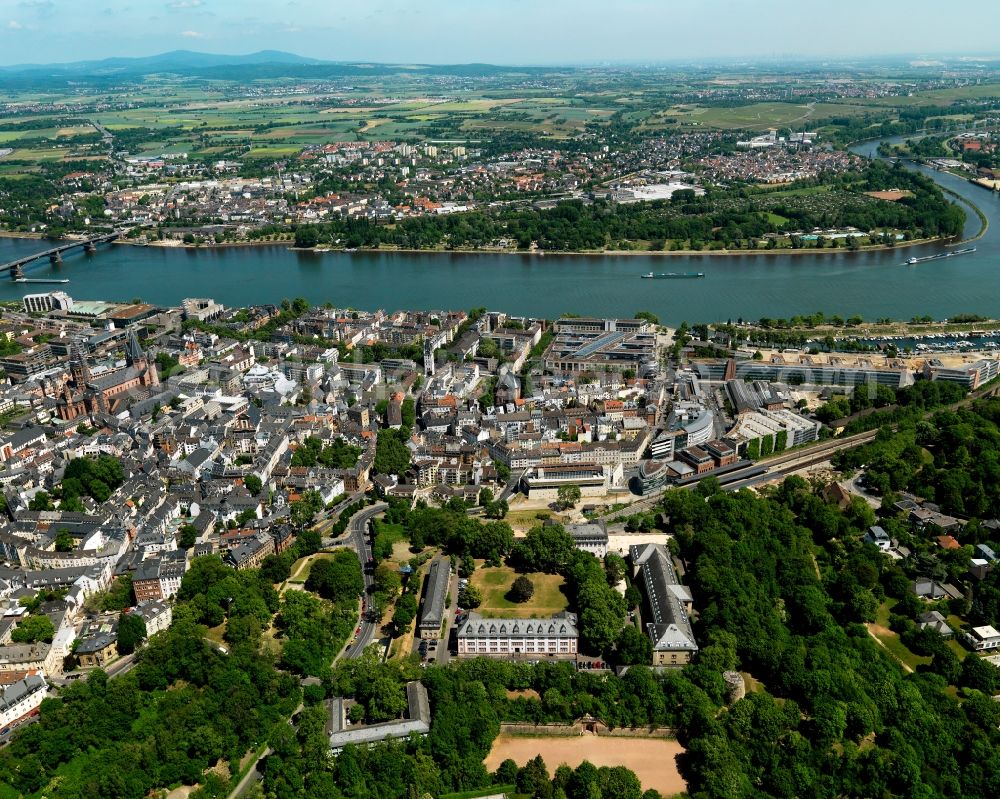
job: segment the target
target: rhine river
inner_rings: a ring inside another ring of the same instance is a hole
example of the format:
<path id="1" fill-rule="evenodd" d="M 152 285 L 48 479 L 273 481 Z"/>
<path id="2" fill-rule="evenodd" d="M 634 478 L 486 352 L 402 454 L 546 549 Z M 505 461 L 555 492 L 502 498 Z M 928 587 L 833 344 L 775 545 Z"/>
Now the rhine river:
<path id="1" fill-rule="evenodd" d="M 640 310 L 653 311 L 666 323 L 787 316 L 809 312 L 907 319 L 919 314 L 942 318 L 961 312 L 1000 316 L 1000 197 L 952 175 L 923 170 L 942 185 L 974 201 L 992 222 L 989 231 L 977 242 L 975 254 L 909 266 L 902 265 L 905 258 L 942 252 L 941 244 L 877 252 L 787 256 L 608 256 L 417 253 L 303 253 L 274 246 L 199 250 L 103 245 L 94 256 L 75 251 L 56 269 L 46 262 L 27 267 L 28 278 L 69 278 L 67 285 L 16 284 L 0 276 L 0 299 L 16 299 L 28 293 L 60 289 L 77 298 L 127 301 L 135 296 L 157 304 L 178 304 L 184 297 L 211 297 L 229 306 L 268 303 L 302 295 L 312 302 L 364 309 L 467 309 L 475 306 L 550 318 L 566 312 L 588 315 L 629 316 Z M 48 246 L 36 240 L 0 239 L 0 263 Z M 641 280 L 641 273 L 704 271 L 704 279 Z M 967 207 L 966 237 L 979 231 L 979 218 Z M 878 143 L 856 146 L 855 151 L 873 155 Z"/>

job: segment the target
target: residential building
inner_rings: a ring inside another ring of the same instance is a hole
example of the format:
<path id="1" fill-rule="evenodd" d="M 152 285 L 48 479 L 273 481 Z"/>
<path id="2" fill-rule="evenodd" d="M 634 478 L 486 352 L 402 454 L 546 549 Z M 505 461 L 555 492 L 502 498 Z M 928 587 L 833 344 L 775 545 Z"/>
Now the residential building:
<path id="1" fill-rule="evenodd" d="M 965 634 L 965 639 L 975 651 L 981 651 L 1000 648 L 1000 632 L 992 626 L 981 626 L 973 628 Z"/>
<path id="2" fill-rule="evenodd" d="M 21 722 L 26 718 L 32 715 L 36 715 L 39 707 L 48 692 L 48 686 L 44 678 L 37 674 L 31 674 L 5 687 L 0 692 L 0 729 L 5 731 Z"/>

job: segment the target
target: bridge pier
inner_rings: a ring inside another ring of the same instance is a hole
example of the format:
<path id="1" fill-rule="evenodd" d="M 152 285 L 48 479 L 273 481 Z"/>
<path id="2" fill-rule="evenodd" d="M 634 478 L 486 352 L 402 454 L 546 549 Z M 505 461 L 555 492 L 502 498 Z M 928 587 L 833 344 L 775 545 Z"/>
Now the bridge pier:
<path id="1" fill-rule="evenodd" d="M 49 259 L 51 263 L 55 265 L 62 263 L 61 253 L 56 252 L 49 255 Z"/>
<path id="2" fill-rule="evenodd" d="M 84 252 L 88 254 L 92 254 L 96 253 L 97 248 L 95 243 L 92 241 L 88 241 L 84 246 Z"/>
<path id="3" fill-rule="evenodd" d="M 10 276 L 12 280 L 18 280 L 23 279 L 24 275 L 23 269 L 20 265 L 16 265 L 10 268 Z"/>

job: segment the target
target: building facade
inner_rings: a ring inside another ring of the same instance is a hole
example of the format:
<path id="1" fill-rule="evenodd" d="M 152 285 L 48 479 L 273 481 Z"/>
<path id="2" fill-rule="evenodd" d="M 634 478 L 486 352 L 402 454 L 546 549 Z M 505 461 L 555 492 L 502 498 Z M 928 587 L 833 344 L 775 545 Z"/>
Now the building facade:
<path id="1" fill-rule="evenodd" d="M 578 635 L 576 614 L 564 612 L 542 619 L 488 618 L 472 611 L 460 625 L 457 632 L 458 655 L 515 658 L 559 657 L 570 658 L 577 654 Z"/>

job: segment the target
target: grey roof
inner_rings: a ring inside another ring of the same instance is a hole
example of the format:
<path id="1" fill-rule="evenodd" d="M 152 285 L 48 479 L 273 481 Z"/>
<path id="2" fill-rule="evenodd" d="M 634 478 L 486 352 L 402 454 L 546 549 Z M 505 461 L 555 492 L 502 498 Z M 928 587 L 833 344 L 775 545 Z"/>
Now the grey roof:
<path id="1" fill-rule="evenodd" d="M 488 638 L 517 636 L 522 637 L 561 638 L 578 638 L 575 614 L 563 611 L 551 617 L 538 619 L 500 618 L 484 617 L 475 612 L 470 612 L 458 629 L 457 634 L 459 638 Z"/>
<path id="2" fill-rule="evenodd" d="M 872 541 L 886 541 L 890 540 L 888 533 L 880 525 L 876 525 L 869 528 L 869 536 Z"/>
<path id="3" fill-rule="evenodd" d="M 82 639 L 76 647 L 75 652 L 77 655 L 94 653 L 102 650 L 113 643 L 117 640 L 117 635 L 109 632 L 100 632 Z"/>
<path id="4" fill-rule="evenodd" d="M 690 591 L 679 583 L 668 549 L 661 543 L 630 546 L 630 554 L 634 568 L 641 576 L 645 587 L 653 621 L 646 626 L 655 651 L 685 650 L 694 652 L 698 649 L 685 606 L 691 599 Z"/>
<path id="5" fill-rule="evenodd" d="M 430 566 L 426 583 L 423 609 L 420 620 L 420 627 L 439 629 L 444 619 L 445 611 L 445 603 L 451 572 L 450 558 L 439 557 L 434 560 Z"/>
<path id="6" fill-rule="evenodd" d="M 602 520 L 597 522 L 570 525 L 565 528 L 575 542 L 595 542 L 607 543 L 609 539 L 605 523 Z"/>
<path id="7" fill-rule="evenodd" d="M 953 586 L 949 584 L 944 584 L 928 578 L 919 578 L 911 584 L 911 589 L 917 596 L 932 599 L 941 599 L 946 597 L 952 599 L 960 599 L 964 595 Z"/>
<path id="8" fill-rule="evenodd" d="M 7 711 L 28 696 L 36 692 L 45 688 L 45 681 L 41 676 L 35 675 L 30 675 L 8 686 L 0 692 L 0 712 Z"/>
<path id="9" fill-rule="evenodd" d="M 429 732 L 431 718 L 429 702 L 426 689 L 419 680 L 406 683 L 407 705 L 407 713 L 404 719 L 369 725 L 357 725 L 344 728 L 341 722 L 343 709 L 342 700 L 335 700 L 329 742 L 330 748 L 336 751 L 342 749 L 346 744 L 364 745 L 376 743 L 386 739 L 404 738 L 414 733 L 424 735 Z"/>
<path id="10" fill-rule="evenodd" d="M 945 618 L 939 611 L 934 610 L 917 615 L 918 626 L 922 629 L 930 629 L 946 637 L 953 635 L 953 631 Z"/>

